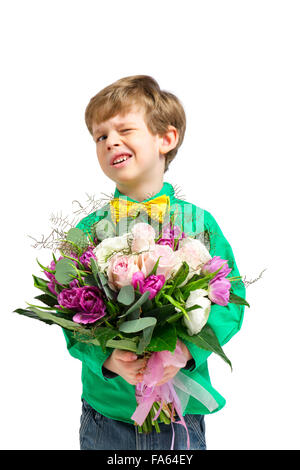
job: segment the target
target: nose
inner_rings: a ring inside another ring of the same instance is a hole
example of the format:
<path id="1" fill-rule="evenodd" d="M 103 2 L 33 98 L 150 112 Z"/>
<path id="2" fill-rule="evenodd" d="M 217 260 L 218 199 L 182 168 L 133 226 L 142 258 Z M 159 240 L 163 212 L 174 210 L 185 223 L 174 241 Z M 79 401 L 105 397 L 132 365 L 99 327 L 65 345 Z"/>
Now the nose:
<path id="1" fill-rule="evenodd" d="M 110 132 L 107 136 L 106 143 L 107 149 L 110 150 L 113 146 L 117 146 L 120 145 L 120 137 L 118 133 L 119 132 Z"/>

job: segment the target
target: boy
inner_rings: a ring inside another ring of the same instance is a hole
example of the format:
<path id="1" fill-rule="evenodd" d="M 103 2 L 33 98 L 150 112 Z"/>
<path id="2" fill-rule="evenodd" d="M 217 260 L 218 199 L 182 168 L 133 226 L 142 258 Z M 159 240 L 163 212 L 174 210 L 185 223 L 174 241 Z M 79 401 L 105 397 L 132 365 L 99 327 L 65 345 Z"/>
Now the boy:
<path id="1" fill-rule="evenodd" d="M 175 211 L 183 231 L 189 236 L 199 238 L 207 245 L 211 256 L 217 255 L 228 261 L 232 276 L 239 275 L 231 248 L 213 217 L 206 211 L 175 197 L 174 190 L 170 184 L 162 181 L 183 140 L 186 125 L 185 112 L 179 100 L 171 93 L 161 90 L 154 78 L 144 75 L 121 78 L 101 91 L 91 99 L 86 109 L 85 119 L 88 128 L 95 142 L 97 155 L 100 166 L 105 175 L 116 183 L 114 199 L 102 209 L 86 217 L 77 226 L 89 234 L 96 222 L 103 221 L 105 228 L 103 237 L 116 235 L 124 216 L 119 203 L 126 201 L 125 220 L 129 220 L 133 213 L 150 205 L 158 210 L 158 218 L 163 215 L 165 210 Z M 155 429 L 149 434 L 139 434 L 131 418 L 136 407 L 135 386 L 144 379 L 145 362 L 129 351 L 108 349 L 105 355 L 100 347 L 77 342 L 69 331 L 64 330 L 69 353 L 82 361 L 83 405 L 80 432 L 80 449 L 133 450 L 167 450 L 171 448 L 172 426 L 159 423 L 161 433 L 156 433 Z M 221 409 L 225 403 L 224 398 L 211 386 L 207 365 L 207 358 L 211 352 L 200 349 L 188 341 L 180 342 L 186 363 L 185 367 L 181 369 L 183 373 L 197 382 L 212 396 L 216 406 L 209 408 L 191 396 L 183 413 L 190 437 L 190 449 L 206 449 L 204 415 Z M 212 305 L 208 323 L 214 330 L 221 344 L 225 343 L 241 328 L 244 306 L 229 304 L 224 307 Z M 184 427 L 175 425 L 175 450 L 186 449 L 186 436 Z M 172 379 L 180 369 L 168 365 L 158 386 Z M 245 290 L 242 283 L 235 283 L 234 290 L 235 294 L 245 297 Z"/>

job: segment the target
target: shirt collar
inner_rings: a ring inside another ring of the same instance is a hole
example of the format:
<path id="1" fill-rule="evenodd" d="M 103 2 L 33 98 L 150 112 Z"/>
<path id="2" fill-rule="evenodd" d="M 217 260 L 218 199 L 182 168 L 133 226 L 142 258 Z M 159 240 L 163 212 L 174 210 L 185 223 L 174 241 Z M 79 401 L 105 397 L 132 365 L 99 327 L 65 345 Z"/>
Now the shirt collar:
<path id="1" fill-rule="evenodd" d="M 150 201 L 158 197 L 165 195 L 169 197 L 170 198 L 170 202 L 171 206 L 175 201 L 175 197 L 174 194 L 175 192 L 173 187 L 170 183 L 164 182 L 162 187 L 160 191 L 156 194 L 149 198 L 142 201 L 137 201 L 123 194 L 119 191 L 117 187 L 116 187 L 114 195 L 114 198 L 124 198 L 130 201 L 137 203 L 142 203 Z"/>

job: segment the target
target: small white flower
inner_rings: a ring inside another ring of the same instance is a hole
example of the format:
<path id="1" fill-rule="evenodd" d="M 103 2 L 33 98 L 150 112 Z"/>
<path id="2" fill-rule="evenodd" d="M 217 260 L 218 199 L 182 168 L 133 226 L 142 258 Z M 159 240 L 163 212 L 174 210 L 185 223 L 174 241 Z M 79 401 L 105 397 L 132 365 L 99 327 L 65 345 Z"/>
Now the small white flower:
<path id="1" fill-rule="evenodd" d="M 129 249 L 129 242 L 128 244 L 129 234 L 127 233 L 118 237 L 113 237 L 104 239 L 100 244 L 95 247 L 94 251 L 97 261 L 97 263 L 101 271 L 106 271 L 108 267 L 109 263 L 109 258 L 113 255 L 117 253 L 122 252 Z"/>
<path id="2" fill-rule="evenodd" d="M 203 289 L 197 289 L 193 291 L 192 290 L 186 302 L 186 308 L 198 305 L 203 308 L 194 309 L 188 312 L 189 320 L 184 316 L 184 322 L 187 327 L 189 336 L 199 333 L 207 322 L 210 312 L 211 305 L 211 301 L 207 297 L 207 291 Z"/>

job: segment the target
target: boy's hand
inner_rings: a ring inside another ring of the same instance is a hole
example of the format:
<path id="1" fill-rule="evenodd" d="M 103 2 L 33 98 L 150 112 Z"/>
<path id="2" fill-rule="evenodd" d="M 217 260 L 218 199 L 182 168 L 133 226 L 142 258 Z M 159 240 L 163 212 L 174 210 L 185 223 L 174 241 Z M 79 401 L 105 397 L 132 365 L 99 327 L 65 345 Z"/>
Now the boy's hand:
<path id="1" fill-rule="evenodd" d="M 177 373 L 180 369 L 180 367 L 176 367 L 171 365 L 170 366 L 166 366 L 164 369 L 164 373 L 163 377 L 160 382 L 159 382 L 155 385 L 158 386 L 162 385 L 172 379 Z M 178 340 L 178 342 L 183 352 L 185 359 L 186 357 L 186 362 L 190 359 L 192 359 L 192 356 L 190 352 L 187 347 L 182 341 Z"/>
<path id="2" fill-rule="evenodd" d="M 135 385 L 143 380 L 143 374 L 146 363 L 146 359 L 137 359 L 137 355 L 132 352 L 118 349 L 114 349 L 113 353 L 109 357 L 103 364 L 105 368 L 119 375 L 130 384 Z"/>

